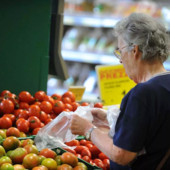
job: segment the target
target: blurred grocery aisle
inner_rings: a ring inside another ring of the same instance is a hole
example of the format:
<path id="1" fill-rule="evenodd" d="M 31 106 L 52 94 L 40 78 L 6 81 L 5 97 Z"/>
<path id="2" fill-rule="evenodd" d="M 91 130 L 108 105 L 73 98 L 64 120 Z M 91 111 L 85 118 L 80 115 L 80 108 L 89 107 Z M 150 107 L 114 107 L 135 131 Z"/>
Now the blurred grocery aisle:
<path id="1" fill-rule="evenodd" d="M 64 32 L 62 44 L 62 56 L 66 63 L 68 70 L 69 74 L 69 78 L 65 81 L 60 80 L 50 75 L 48 79 L 48 86 L 47 93 L 51 95 L 53 93 L 58 93 L 62 94 L 67 90 L 69 86 L 85 86 L 86 90 L 82 100 L 87 101 L 98 101 L 99 93 L 97 83 L 97 78 L 95 70 L 95 65 L 104 65 L 111 64 L 115 65 L 119 64 L 119 62 L 112 53 L 116 47 L 116 40 L 112 35 L 112 31 L 116 23 L 123 17 L 127 16 L 133 12 L 143 12 L 148 14 L 156 18 L 165 24 L 168 30 L 170 31 L 170 2 L 158 0 L 156 1 L 138 1 L 126 0 L 122 1 L 118 0 L 114 2 L 110 0 L 65 0 L 64 17 Z M 170 56 L 168 60 L 165 64 L 166 69 L 170 70 Z"/>

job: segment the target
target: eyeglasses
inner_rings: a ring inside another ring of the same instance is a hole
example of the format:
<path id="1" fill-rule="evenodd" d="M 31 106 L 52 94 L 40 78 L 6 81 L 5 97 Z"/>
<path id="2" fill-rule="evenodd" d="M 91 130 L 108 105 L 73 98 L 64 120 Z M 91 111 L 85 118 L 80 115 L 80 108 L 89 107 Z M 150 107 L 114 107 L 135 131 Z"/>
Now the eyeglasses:
<path id="1" fill-rule="evenodd" d="M 121 59 L 121 53 L 119 48 L 116 48 L 114 52 L 114 54 L 120 61 Z M 130 45 L 125 45 L 125 46 L 121 48 L 121 50 L 127 47 L 132 46 L 132 44 Z"/>

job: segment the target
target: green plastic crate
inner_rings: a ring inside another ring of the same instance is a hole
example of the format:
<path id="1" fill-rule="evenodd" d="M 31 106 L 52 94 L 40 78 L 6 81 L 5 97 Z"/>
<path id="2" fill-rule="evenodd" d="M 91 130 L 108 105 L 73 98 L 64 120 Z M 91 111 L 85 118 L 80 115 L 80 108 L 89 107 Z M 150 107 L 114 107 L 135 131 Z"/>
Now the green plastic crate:
<path id="1" fill-rule="evenodd" d="M 87 166 L 88 170 L 101 170 L 103 169 L 96 166 L 94 166 L 87 162 L 82 159 L 78 158 L 79 162 L 81 162 L 85 164 Z M 52 149 L 59 155 L 60 155 L 64 153 L 64 152 L 68 152 L 67 151 L 63 149 L 58 147 L 59 148 Z"/>

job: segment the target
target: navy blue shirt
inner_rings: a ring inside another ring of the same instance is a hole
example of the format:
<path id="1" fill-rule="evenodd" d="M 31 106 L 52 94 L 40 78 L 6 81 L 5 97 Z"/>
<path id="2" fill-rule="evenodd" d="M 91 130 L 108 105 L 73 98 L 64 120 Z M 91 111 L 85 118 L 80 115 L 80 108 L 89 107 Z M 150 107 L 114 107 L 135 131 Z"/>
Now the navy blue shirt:
<path id="1" fill-rule="evenodd" d="M 146 82 L 137 84 L 123 99 L 120 108 L 120 114 L 117 121 L 115 129 L 115 134 L 113 138 L 114 145 L 129 151 L 138 153 L 143 149 L 146 153 L 138 157 L 131 166 L 131 168 L 127 166 L 125 167 L 120 166 L 111 161 L 111 169 L 116 170 L 120 170 L 122 169 L 127 170 L 131 169 L 142 170 L 154 170 L 163 157 L 170 146 L 170 73 L 160 75 L 152 78 Z"/>

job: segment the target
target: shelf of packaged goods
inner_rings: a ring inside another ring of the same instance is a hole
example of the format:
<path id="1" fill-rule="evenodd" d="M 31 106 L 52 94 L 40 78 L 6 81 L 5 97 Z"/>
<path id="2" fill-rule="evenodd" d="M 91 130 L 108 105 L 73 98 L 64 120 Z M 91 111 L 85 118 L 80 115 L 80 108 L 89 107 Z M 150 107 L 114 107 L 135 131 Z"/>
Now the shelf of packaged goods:
<path id="1" fill-rule="evenodd" d="M 64 23 L 65 25 L 78 26 L 95 27 L 100 27 L 113 28 L 115 25 L 120 19 L 119 17 L 111 17 L 98 15 L 86 14 L 64 14 Z"/>
<path id="2" fill-rule="evenodd" d="M 119 60 L 113 55 L 102 54 L 100 53 L 83 52 L 82 52 L 71 50 L 62 50 L 62 56 L 64 60 L 68 61 L 72 61 L 85 63 L 96 64 L 111 64 L 115 65 L 120 64 Z"/>

